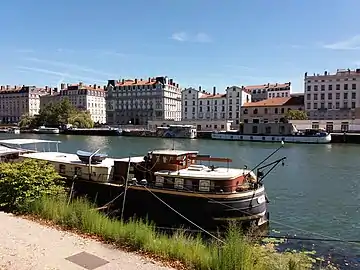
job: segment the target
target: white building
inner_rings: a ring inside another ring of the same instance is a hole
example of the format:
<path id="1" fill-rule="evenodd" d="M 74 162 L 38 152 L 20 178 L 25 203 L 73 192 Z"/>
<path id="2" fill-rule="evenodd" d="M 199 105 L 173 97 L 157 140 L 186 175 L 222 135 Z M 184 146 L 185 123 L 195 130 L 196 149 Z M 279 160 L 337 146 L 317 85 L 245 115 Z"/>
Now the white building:
<path id="1" fill-rule="evenodd" d="M 224 94 L 217 94 L 215 86 L 213 89 L 213 93 L 211 94 L 200 88 L 197 90 L 193 88 L 184 89 L 182 92 L 182 120 L 197 120 L 202 121 L 231 120 L 233 121 L 233 126 L 239 125 L 241 115 L 241 107 L 243 104 L 251 101 L 251 96 L 246 89 L 235 86 L 227 87 L 227 88 Z"/>
<path id="2" fill-rule="evenodd" d="M 356 108 L 360 108 L 360 96 L 359 92 L 360 88 L 360 69 L 352 71 L 349 69 L 338 69 L 336 73 L 331 74 L 326 71 L 322 74 L 309 75 L 305 73 L 304 83 L 305 93 L 305 109 L 310 119 L 350 119 L 357 118 L 356 112 Z"/>
<path id="3" fill-rule="evenodd" d="M 105 94 L 106 92 L 103 87 L 95 85 L 96 84 L 87 86 L 80 82 L 79 84 L 68 85 L 62 84 L 59 91 L 54 91 L 49 95 L 40 97 L 40 101 L 41 105 L 40 106 L 42 109 L 47 104 L 51 102 L 54 103 L 59 102 L 65 98 L 68 98 L 72 105 L 77 108 L 83 110 L 87 110 L 90 114 L 93 121 L 101 124 L 106 123 L 106 109 Z"/>
<path id="4" fill-rule="evenodd" d="M 275 83 L 271 84 L 269 83 L 261 85 L 257 85 L 245 86 L 244 88 L 248 90 L 252 97 L 252 102 L 262 101 L 263 100 L 271 98 L 286 97 L 290 97 L 291 89 L 291 82 L 287 82 L 289 83 Z"/>
<path id="5" fill-rule="evenodd" d="M 0 123 L 14 123 L 18 122 L 23 115 L 27 114 L 31 116 L 38 114 L 40 107 L 40 96 L 44 95 L 48 93 L 49 89 L 48 87 L 42 88 L 38 88 L 35 86 L 17 86 L 11 87 L 10 85 L 0 86 Z"/>
<path id="6" fill-rule="evenodd" d="M 107 89 L 107 123 L 111 125 L 118 124 L 126 124 L 145 125 L 152 120 L 170 120 L 181 121 L 181 90 L 178 84 L 171 79 L 165 76 L 165 77 L 148 78 L 147 80 L 140 79 L 128 80 L 123 79 L 118 81 L 109 79 Z"/>

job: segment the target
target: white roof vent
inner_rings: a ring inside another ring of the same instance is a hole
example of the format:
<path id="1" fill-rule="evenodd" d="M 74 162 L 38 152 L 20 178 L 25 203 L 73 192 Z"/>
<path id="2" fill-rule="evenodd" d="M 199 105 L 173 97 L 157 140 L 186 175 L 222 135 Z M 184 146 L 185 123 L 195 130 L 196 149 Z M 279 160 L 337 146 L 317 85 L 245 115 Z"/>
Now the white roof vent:
<path id="1" fill-rule="evenodd" d="M 206 166 L 202 165 L 190 165 L 188 168 L 188 170 L 193 171 L 201 171 L 207 168 Z"/>

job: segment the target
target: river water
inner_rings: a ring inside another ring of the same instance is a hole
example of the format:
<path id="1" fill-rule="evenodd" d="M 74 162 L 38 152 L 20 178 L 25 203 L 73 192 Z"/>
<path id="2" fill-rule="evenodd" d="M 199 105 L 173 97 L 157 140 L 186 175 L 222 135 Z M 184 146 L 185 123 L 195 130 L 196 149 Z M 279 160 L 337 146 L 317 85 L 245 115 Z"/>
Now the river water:
<path id="1" fill-rule="evenodd" d="M 310 238 L 359 241 L 359 243 L 351 243 L 310 240 L 289 240 L 289 246 L 303 247 L 307 249 L 314 249 L 321 255 L 329 255 L 347 269 L 360 269 L 360 145 L 339 144 L 329 145 L 286 144 L 273 158 L 287 157 L 285 165 L 278 167 L 264 180 L 269 198 L 270 226 L 273 235 L 287 235 Z M 99 148 L 110 156 L 125 157 L 132 155 L 145 155 L 148 150 L 170 148 L 193 150 L 198 150 L 203 154 L 221 157 L 229 157 L 233 159 L 232 167 L 241 167 L 246 165 L 250 168 L 254 166 L 280 145 L 271 143 L 238 142 L 179 139 L 174 140 L 158 138 L 76 136 L 67 135 L 9 134 L 0 134 L 0 138 L 27 138 L 57 140 L 61 141 L 60 151 L 74 153 L 78 150 L 95 150 Z"/>

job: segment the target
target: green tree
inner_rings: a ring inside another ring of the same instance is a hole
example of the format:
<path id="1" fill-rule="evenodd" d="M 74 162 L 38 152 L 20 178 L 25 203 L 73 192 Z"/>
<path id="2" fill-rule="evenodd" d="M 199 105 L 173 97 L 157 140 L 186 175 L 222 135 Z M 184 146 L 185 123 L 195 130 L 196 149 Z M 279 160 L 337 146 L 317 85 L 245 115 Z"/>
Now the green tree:
<path id="1" fill-rule="evenodd" d="M 46 195 L 53 196 L 51 195 L 57 196 L 65 194 L 65 190 L 63 178 L 57 173 L 52 165 L 44 161 L 38 161 L 30 159 L 26 159 L 22 162 L 4 163 L 6 162 L 0 163 L 0 209 L 8 211 L 20 211 L 26 204 Z"/>
<path id="2" fill-rule="evenodd" d="M 22 116 L 19 122 L 19 127 L 22 128 L 27 128 L 31 127 L 31 126 L 34 122 L 34 117 L 32 117 L 28 114 L 26 114 Z"/>
<path id="3" fill-rule="evenodd" d="M 307 113 L 301 110 L 291 110 L 289 111 L 285 114 L 285 118 L 289 120 L 307 120 L 308 118 L 307 114 L 305 114 Z"/>
<path id="4" fill-rule="evenodd" d="M 84 127 L 91 128 L 94 124 L 92 120 L 89 112 L 77 109 L 71 103 L 67 97 L 61 101 L 56 103 L 50 103 L 40 110 L 39 114 L 37 117 L 30 119 L 31 123 L 29 126 L 35 127 L 40 125 L 51 126 L 57 126 L 69 124 L 73 124 L 78 127 Z M 29 119 L 24 117 L 23 124 L 27 123 Z"/>

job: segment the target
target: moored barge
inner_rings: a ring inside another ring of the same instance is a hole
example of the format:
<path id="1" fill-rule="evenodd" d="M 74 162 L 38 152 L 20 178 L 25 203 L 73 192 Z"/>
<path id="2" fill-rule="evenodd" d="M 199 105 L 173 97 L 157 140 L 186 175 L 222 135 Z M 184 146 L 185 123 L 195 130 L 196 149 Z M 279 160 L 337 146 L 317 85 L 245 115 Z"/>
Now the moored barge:
<path id="1" fill-rule="evenodd" d="M 275 166 L 286 158 L 282 158 L 263 166 L 257 165 L 258 171 L 250 170 L 246 168 L 230 168 L 231 159 L 225 158 L 218 158 L 200 154 L 196 151 L 174 150 L 155 150 L 149 152 L 144 156 L 124 158 L 109 158 L 96 152 L 92 154 L 80 151 L 81 158 L 75 154 L 56 152 L 37 152 L 21 154 L 20 159 L 31 159 L 44 160 L 50 162 L 60 174 L 65 177 L 79 195 L 84 195 L 96 201 L 99 205 L 108 204 L 111 200 L 113 205 L 112 209 L 117 209 L 119 214 L 125 218 L 130 218 L 134 216 L 141 218 L 147 218 L 160 226 L 191 226 L 195 224 L 207 229 L 214 229 L 228 225 L 229 220 L 238 222 L 245 226 L 252 225 L 263 226 L 268 223 L 267 197 L 262 178 L 268 174 L 262 171 L 270 166 Z M 226 163 L 226 166 L 214 166 L 220 162 Z M 92 157 L 100 157 L 97 162 L 92 162 Z M 89 155 L 87 159 L 83 158 L 85 154 Z"/>

